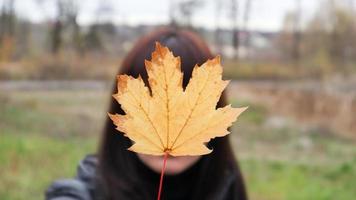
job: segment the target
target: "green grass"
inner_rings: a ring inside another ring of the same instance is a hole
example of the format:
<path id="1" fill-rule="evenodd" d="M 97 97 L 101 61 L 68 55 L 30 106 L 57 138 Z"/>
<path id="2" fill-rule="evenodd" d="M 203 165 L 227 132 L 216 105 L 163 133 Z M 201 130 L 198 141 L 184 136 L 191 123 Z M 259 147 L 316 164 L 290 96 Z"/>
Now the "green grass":
<path id="1" fill-rule="evenodd" d="M 78 161 L 89 152 L 94 152 L 95 142 L 92 137 L 87 139 L 80 138 L 58 139 L 37 135 L 19 135 L 15 133 L 7 132 L 0 135 L 0 161 L 1 165 L 0 170 L 0 199 L 6 200 L 35 199 L 43 198 L 44 190 L 56 178 L 70 177 L 74 175 Z"/>
<path id="2" fill-rule="evenodd" d="M 52 181 L 58 178 L 72 177 L 75 173 L 77 163 L 87 154 L 95 152 L 96 146 L 96 137 L 94 132 L 99 132 L 102 123 L 94 123 L 98 117 L 90 113 L 96 113 L 101 114 L 95 109 L 100 108 L 100 104 L 95 107 L 90 107 L 101 100 L 102 93 L 92 99 L 93 94 L 83 91 L 66 93 L 56 92 L 18 92 L 10 93 L 5 97 L 0 98 L 0 131 L 0 199 L 5 200 L 36 199 L 43 198 L 44 191 Z M 86 110 L 75 109 L 75 106 L 85 105 Z"/>
<path id="3" fill-rule="evenodd" d="M 236 107 L 249 106 L 249 109 L 242 114 L 233 128 L 232 143 L 235 151 L 239 158 L 242 172 L 245 177 L 249 194 L 252 199 L 275 200 L 302 200 L 306 199 L 317 200 L 353 200 L 356 196 L 356 142 L 339 137 L 337 133 L 333 133 L 320 129 L 307 129 L 301 124 L 294 123 L 286 119 L 279 120 L 279 124 L 277 127 L 270 124 L 270 114 L 263 106 L 243 101 L 239 101 L 232 99 L 232 105 Z"/>
<path id="4" fill-rule="evenodd" d="M 267 116 L 267 110 L 263 106 L 244 101 L 239 101 L 235 99 L 232 99 L 228 102 L 231 102 L 231 105 L 234 107 L 243 107 L 248 106 L 248 107 L 247 111 L 243 113 L 243 117 L 242 117 L 238 120 L 243 122 L 241 123 L 252 123 L 257 125 L 261 125 L 263 123 Z"/>
<path id="5" fill-rule="evenodd" d="M 250 159 L 245 159 L 241 161 L 242 170 L 246 177 L 248 188 L 250 192 L 251 199 L 279 200 L 302 200 L 306 199 L 317 200 L 332 200 L 336 199 L 341 200 L 352 200 L 356 195 L 355 185 L 356 175 L 356 159 L 339 164 L 324 165 L 311 163 L 304 164 L 300 164 L 290 161 L 277 161 Z"/>
<path id="6" fill-rule="evenodd" d="M 72 177 L 75 173 L 77 163 L 87 154 L 95 151 L 104 119 L 109 92 L 97 91 L 18 91 L 0 95 L 0 200 L 37 199 L 43 199 L 44 191 L 52 181 L 59 178 Z M 270 113 L 261 105 L 252 104 L 248 102 L 232 100 L 234 106 L 249 106 L 248 110 L 241 116 L 233 128 L 232 143 L 240 162 L 242 171 L 245 177 L 250 199 L 263 200 L 334 200 L 352 200 L 356 195 L 356 148 L 355 141 L 346 140 L 332 133 L 326 134 L 322 131 L 317 129 L 303 129 L 300 125 L 284 120 L 281 126 L 275 127 L 270 125 Z"/>

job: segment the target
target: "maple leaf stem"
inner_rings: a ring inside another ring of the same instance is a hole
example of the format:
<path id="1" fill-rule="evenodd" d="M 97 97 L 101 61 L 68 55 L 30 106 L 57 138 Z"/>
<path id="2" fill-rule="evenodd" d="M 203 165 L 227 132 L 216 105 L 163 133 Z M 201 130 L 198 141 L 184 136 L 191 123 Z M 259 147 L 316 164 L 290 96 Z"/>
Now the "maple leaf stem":
<path id="1" fill-rule="evenodd" d="M 164 157 L 163 166 L 161 171 L 160 180 L 158 192 L 158 195 L 157 200 L 160 200 L 162 191 L 163 181 L 164 174 L 166 166 L 167 160 L 169 153 L 167 152 L 165 152 Z"/>

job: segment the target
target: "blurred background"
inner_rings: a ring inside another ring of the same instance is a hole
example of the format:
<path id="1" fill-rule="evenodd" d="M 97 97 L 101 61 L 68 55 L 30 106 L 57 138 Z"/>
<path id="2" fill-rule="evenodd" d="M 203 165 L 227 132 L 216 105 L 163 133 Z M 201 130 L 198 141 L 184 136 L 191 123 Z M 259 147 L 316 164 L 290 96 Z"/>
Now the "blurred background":
<path id="1" fill-rule="evenodd" d="M 323 200 L 329 199 L 348 200 L 355 199 L 356 191 L 356 0 L 171 0 L 131 1 L 97 0 L 0 0 L 0 200 L 33 199 L 43 198 L 43 192 L 54 179 L 74 176 L 77 163 L 86 154 L 95 151 L 104 121 L 114 79 L 121 61 L 139 37 L 161 26 L 170 25 L 195 31 L 204 38 L 214 52 L 223 56 L 225 79 L 232 79 L 229 88 L 229 99 L 234 106 L 250 106 L 233 127 L 232 142 L 241 165 L 251 199 L 262 200 Z"/>

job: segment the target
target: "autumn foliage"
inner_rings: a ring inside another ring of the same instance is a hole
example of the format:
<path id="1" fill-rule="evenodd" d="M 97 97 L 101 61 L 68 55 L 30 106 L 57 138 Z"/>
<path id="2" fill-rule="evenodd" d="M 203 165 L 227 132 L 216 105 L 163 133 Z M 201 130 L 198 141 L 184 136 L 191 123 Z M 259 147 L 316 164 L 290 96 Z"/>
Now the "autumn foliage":
<path id="1" fill-rule="evenodd" d="M 207 61 L 201 66 L 194 66 L 191 80 L 184 91 L 182 85 L 183 75 L 181 71 L 180 58 L 173 55 L 168 48 L 156 43 L 156 49 L 152 56 L 152 60 L 145 62 L 149 82 L 150 90 L 144 83 L 141 77 L 136 78 L 126 75 L 118 75 L 118 93 L 113 96 L 120 104 L 126 114 L 125 115 L 115 114 L 109 114 L 118 130 L 122 132 L 135 143 L 128 149 L 141 154 L 163 155 L 167 153 L 173 156 L 194 155 L 201 155 L 210 153 L 212 151 L 204 145 L 212 138 L 226 136 L 229 132 L 227 129 L 246 108 L 233 108 L 229 105 L 216 109 L 216 105 L 222 93 L 229 81 L 222 80 L 222 68 L 219 57 Z"/>

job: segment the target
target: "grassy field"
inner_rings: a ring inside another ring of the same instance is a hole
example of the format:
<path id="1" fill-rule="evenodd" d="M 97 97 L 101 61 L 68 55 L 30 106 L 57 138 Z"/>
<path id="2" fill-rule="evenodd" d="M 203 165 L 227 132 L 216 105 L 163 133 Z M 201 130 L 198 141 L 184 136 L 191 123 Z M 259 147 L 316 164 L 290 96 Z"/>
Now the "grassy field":
<path id="1" fill-rule="evenodd" d="M 43 198 L 43 192 L 53 179 L 74 176 L 77 163 L 85 154 L 95 151 L 105 115 L 107 105 L 111 92 L 98 90 L 93 91 L 83 90 L 58 90 L 54 91 L 13 91 L 0 94 L 0 200 L 36 199 Z M 262 200 L 303 200 L 307 199 L 316 200 L 353 200 L 356 195 L 356 142 L 341 138 L 332 133 L 317 129 L 306 128 L 287 119 L 279 117 L 267 112 L 262 106 L 232 99 L 234 106 L 250 105 L 249 110 L 241 116 L 240 121 L 235 125 L 232 135 L 232 143 L 239 159 L 243 173 L 246 179 L 248 191 L 251 199 Z"/>

